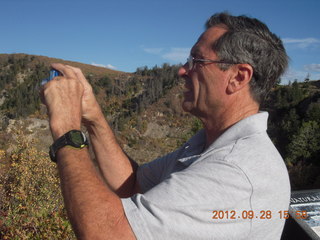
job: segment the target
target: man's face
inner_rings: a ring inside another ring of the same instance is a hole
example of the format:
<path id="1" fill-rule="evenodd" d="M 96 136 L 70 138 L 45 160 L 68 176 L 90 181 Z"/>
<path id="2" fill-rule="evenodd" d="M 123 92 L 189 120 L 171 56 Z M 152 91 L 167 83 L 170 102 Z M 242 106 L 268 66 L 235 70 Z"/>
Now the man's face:
<path id="1" fill-rule="evenodd" d="M 188 90 L 184 92 L 184 100 L 182 104 L 183 111 L 189 112 L 198 117 L 205 117 L 219 110 L 224 106 L 226 99 L 226 90 L 228 79 L 230 76 L 229 70 L 225 71 L 220 70 L 216 63 L 195 63 L 192 69 L 189 69 L 188 64 L 186 64 L 179 69 L 179 75 L 185 79 L 185 88 Z M 203 33 L 197 42 L 193 47 L 191 51 L 191 56 L 197 59 L 202 59 L 219 60 L 216 54 L 213 52 L 212 47 L 213 42 L 226 32 L 226 29 L 219 27 L 212 27 Z"/>

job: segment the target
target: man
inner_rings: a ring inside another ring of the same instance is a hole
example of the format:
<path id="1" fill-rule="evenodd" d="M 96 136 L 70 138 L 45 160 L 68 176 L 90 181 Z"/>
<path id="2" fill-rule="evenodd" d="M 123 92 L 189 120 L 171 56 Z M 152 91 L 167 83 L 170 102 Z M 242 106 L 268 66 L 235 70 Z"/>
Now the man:
<path id="1" fill-rule="evenodd" d="M 184 94 L 183 109 L 199 118 L 203 123 L 204 128 L 176 151 L 145 165 L 139 167 L 125 155 L 119 146 L 97 103 L 90 86 L 79 69 L 61 64 L 53 64 L 52 67 L 63 74 L 44 86 L 43 94 L 48 110 L 52 134 L 56 144 L 51 150 L 53 158 L 57 161 L 67 212 L 77 237 L 81 239 L 274 239 L 280 239 L 284 221 L 278 212 L 285 213 L 289 204 L 290 187 L 286 168 L 281 157 L 266 133 L 267 113 L 259 112 L 260 102 L 286 68 L 288 59 L 280 39 L 270 32 L 264 24 L 255 19 L 248 18 L 244 16 L 236 17 L 221 13 L 212 16 L 206 24 L 206 29 L 192 49 L 188 61 L 179 71 L 179 75 L 185 79 L 185 86 L 187 90 Z M 61 146 L 57 148 L 57 140 L 62 138 L 71 130 L 80 130 L 82 121 L 87 127 L 101 174 L 97 173 L 83 141 L 78 149 Z"/>

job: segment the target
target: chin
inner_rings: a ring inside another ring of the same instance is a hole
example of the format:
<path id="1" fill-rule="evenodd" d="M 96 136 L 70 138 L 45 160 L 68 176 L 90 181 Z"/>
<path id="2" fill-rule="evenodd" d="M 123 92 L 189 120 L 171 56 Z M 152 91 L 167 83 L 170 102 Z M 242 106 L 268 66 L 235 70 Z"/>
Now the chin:
<path id="1" fill-rule="evenodd" d="M 188 101 L 184 100 L 182 104 L 182 109 L 186 112 L 187 112 L 191 113 L 194 108 L 193 103 Z"/>

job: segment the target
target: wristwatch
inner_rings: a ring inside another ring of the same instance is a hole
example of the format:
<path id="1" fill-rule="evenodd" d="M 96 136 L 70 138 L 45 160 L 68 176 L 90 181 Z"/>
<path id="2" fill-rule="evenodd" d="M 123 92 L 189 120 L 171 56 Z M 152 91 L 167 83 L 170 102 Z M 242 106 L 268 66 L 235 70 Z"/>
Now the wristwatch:
<path id="1" fill-rule="evenodd" d="M 59 138 L 50 146 L 49 153 L 50 157 L 53 162 L 57 162 L 56 155 L 56 154 L 59 149 L 64 147 L 67 146 L 77 149 L 82 149 L 87 146 L 88 146 L 88 141 L 84 133 L 78 130 L 71 130 Z"/>

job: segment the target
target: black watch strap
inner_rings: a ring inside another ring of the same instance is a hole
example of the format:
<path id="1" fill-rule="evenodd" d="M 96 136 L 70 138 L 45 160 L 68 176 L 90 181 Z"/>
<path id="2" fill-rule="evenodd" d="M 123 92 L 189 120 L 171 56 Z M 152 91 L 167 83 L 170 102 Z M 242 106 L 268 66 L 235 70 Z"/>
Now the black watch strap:
<path id="1" fill-rule="evenodd" d="M 88 146 L 88 141 L 84 133 L 78 130 L 72 130 L 63 135 L 59 138 L 51 145 L 49 149 L 49 153 L 50 157 L 53 162 L 57 162 L 56 155 L 57 151 L 61 148 L 66 147 L 64 146 L 69 146 L 77 149 L 81 149 L 87 146 Z"/>

